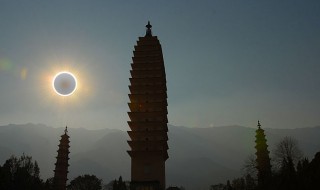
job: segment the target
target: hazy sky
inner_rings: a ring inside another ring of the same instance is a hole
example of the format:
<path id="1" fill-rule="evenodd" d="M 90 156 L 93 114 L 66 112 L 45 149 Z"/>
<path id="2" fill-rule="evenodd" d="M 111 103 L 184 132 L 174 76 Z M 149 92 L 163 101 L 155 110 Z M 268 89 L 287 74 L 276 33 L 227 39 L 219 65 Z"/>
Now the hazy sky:
<path id="1" fill-rule="evenodd" d="M 96 128 L 116 128 L 127 130 L 127 120 L 130 67 L 132 52 L 139 36 L 144 36 L 148 19 L 153 26 L 153 34 L 157 35 L 162 45 L 167 76 L 169 123 L 191 127 L 202 127 L 232 125 L 236 124 L 255 128 L 258 119 L 262 120 L 263 127 L 280 128 L 294 128 L 320 125 L 320 0 L 263 0 L 259 1 L 249 0 L 168 1 L 150 0 L 121 1 L 93 0 L 34 0 L 30 1 L 0 0 L 0 125 L 11 123 L 42 123 L 57 127 L 61 127 L 67 124 L 71 127 Z M 51 78 L 57 71 L 67 70 L 76 74 L 79 81 L 79 88 L 72 97 L 62 98 L 54 94 L 51 85 Z"/>

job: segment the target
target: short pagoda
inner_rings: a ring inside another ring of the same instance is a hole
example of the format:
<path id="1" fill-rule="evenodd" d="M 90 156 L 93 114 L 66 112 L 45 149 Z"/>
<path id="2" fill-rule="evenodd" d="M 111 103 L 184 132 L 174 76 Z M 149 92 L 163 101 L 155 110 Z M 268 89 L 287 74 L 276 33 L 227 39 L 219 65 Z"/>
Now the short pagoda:
<path id="1" fill-rule="evenodd" d="M 168 123 L 167 114 L 167 98 L 166 77 L 163 57 L 161 45 L 157 37 L 152 35 L 150 21 L 146 26 L 146 33 L 144 37 L 139 37 L 139 39 L 134 47 L 131 69 L 131 75 L 129 88 L 130 92 L 129 97 L 130 101 L 128 104 L 130 111 L 128 113 L 130 120 L 128 124 L 131 130 L 128 133 L 130 137 L 128 143 L 131 149 L 128 152 L 131 158 L 131 190 L 144 189 L 161 190 L 165 190 L 165 162 L 168 158 L 168 143 L 167 145 L 168 138 L 167 134 L 168 130 L 167 123 Z"/>
<path id="2" fill-rule="evenodd" d="M 66 185 L 68 178 L 67 179 L 68 171 L 68 166 L 69 166 L 68 162 L 69 158 L 68 156 L 70 152 L 69 151 L 69 142 L 70 144 L 67 128 L 66 126 L 64 133 L 61 137 L 61 138 L 58 151 L 57 159 L 55 166 L 54 174 L 53 183 L 54 190 L 66 190 Z"/>
<path id="3" fill-rule="evenodd" d="M 255 145 L 256 153 L 256 166 L 258 173 L 258 188 L 261 189 L 268 189 L 266 188 L 270 185 L 271 173 L 271 167 L 269 154 L 267 142 L 264 132 L 264 131 L 261 127 L 260 121 L 258 121 L 258 128 L 256 131 L 256 142 L 255 140 L 256 146 Z"/>

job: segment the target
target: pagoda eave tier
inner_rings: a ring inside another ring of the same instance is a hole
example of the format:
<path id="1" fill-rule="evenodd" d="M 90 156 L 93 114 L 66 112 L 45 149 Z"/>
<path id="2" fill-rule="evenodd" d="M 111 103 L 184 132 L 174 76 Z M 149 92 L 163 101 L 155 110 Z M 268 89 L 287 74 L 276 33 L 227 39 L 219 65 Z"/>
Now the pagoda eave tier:
<path id="1" fill-rule="evenodd" d="M 165 72 L 161 69 L 155 69 L 151 70 L 131 70 L 130 73 L 133 78 L 142 78 L 159 77 L 163 77 L 165 76 Z"/>
<path id="2" fill-rule="evenodd" d="M 167 88 L 165 83 L 161 83 L 156 85 L 155 84 L 149 85 L 151 84 L 137 84 L 129 85 L 129 89 L 132 95 L 133 94 L 144 94 L 148 92 L 153 93 L 163 93 L 167 92 Z M 138 91 L 138 93 L 135 93 L 135 91 Z"/>
<path id="3" fill-rule="evenodd" d="M 159 121 L 168 123 L 167 114 L 164 112 L 128 112 L 128 114 L 130 118 L 131 121 Z"/>
<path id="4" fill-rule="evenodd" d="M 132 57 L 132 61 L 135 63 L 148 62 L 156 62 L 158 61 L 163 62 L 163 57 L 161 56 L 146 56 L 142 57 Z"/>
<path id="5" fill-rule="evenodd" d="M 147 150 L 149 151 L 143 150 L 139 151 L 135 151 L 129 150 L 131 151 L 127 151 L 130 156 L 130 157 L 134 158 L 135 157 L 144 157 L 147 153 L 149 156 L 150 157 L 154 156 L 156 157 L 160 157 L 160 156 L 165 160 L 167 160 L 169 158 L 168 154 L 166 150 L 165 151 L 159 150 Z"/>
<path id="6" fill-rule="evenodd" d="M 141 148 L 137 149 L 138 148 L 127 151 L 131 157 L 133 155 L 129 153 L 137 154 L 135 155 L 137 156 L 141 155 L 140 156 L 144 154 L 144 158 L 146 156 L 150 158 L 151 157 L 157 155 L 157 156 L 161 155 L 164 156 L 165 160 L 168 156 L 167 150 L 169 149 L 159 149 L 145 148 Z"/>
<path id="7" fill-rule="evenodd" d="M 144 150 L 145 148 L 149 148 L 153 150 L 167 150 L 168 148 L 167 140 L 138 140 L 140 141 L 132 140 L 127 140 L 128 143 L 132 149 L 133 150 Z"/>
<path id="8" fill-rule="evenodd" d="M 138 58 L 143 57 L 148 57 L 163 58 L 162 56 L 162 52 L 158 50 L 160 49 L 157 48 L 155 49 L 152 50 L 152 49 L 148 51 L 139 50 L 135 49 L 137 50 L 133 51 L 134 57 Z"/>
<path id="9" fill-rule="evenodd" d="M 154 85 L 129 85 L 129 89 L 131 94 L 141 94 L 152 93 L 150 94 L 155 93 L 166 93 L 167 89 L 165 84 L 163 82 L 162 84 Z"/>
<path id="10" fill-rule="evenodd" d="M 140 131 L 151 130 L 155 130 L 168 131 L 167 123 L 165 122 L 157 122 L 135 121 L 129 121 L 127 122 L 129 126 L 132 131 Z"/>
<path id="11" fill-rule="evenodd" d="M 168 113 L 167 110 L 166 102 L 157 102 L 155 103 L 128 103 L 128 105 L 130 109 L 131 112 L 144 112 L 142 113 L 149 112 L 162 112 L 166 114 Z"/>
<path id="12" fill-rule="evenodd" d="M 166 79 L 163 77 L 151 77 L 149 78 L 129 78 L 131 85 L 131 86 L 140 85 L 161 85 L 166 84 Z"/>
<path id="13" fill-rule="evenodd" d="M 161 45 L 147 45 L 141 46 L 135 45 L 134 48 L 134 52 L 140 52 L 138 51 L 145 52 L 151 52 L 155 51 L 163 53 L 162 52 Z"/>
<path id="14" fill-rule="evenodd" d="M 145 61 L 139 60 L 140 61 L 136 60 L 135 60 L 131 65 L 132 70 L 155 70 L 160 69 L 164 71 L 165 71 L 164 66 L 163 60 L 143 60 Z"/>
<path id="15" fill-rule="evenodd" d="M 136 111 L 132 112 L 128 112 L 129 117 L 132 118 L 152 118 L 159 117 L 159 118 L 163 117 L 167 117 L 166 111 L 165 110 L 163 111 L 152 111 L 138 112 Z M 132 121 L 134 121 L 133 119 Z"/>
<path id="16" fill-rule="evenodd" d="M 136 111 L 143 111 L 150 108 L 151 109 L 153 109 L 161 111 L 166 111 L 167 109 L 167 105 L 168 105 L 166 101 L 164 102 L 142 102 L 128 103 L 128 105 L 131 111 L 135 110 Z"/>
<path id="17" fill-rule="evenodd" d="M 158 93 L 154 94 L 129 94 L 129 98 L 131 102 L 131 103 L 142 102 L 166 102 L 167 96 L 167 94 L 165 93 Z"/>
<path id="18" fill-rule="evenodd" d="M 58 142 L 63 143 L 67 144 L 71 142 L 70 141 L 69 138 L 67 138 L 63 136 L 60 136 L 63 138 Z"/>
<path id="19" fill-rule="evenodd" d="M 141 139 L 146 139 L 147 137 L 150 141 L 155 140 L 159 140 L 159 139 L 167 141 L 168 139 L 167 133 L 166 131 L 162 131 L 159 130 L 155 131 L 129 131 L 127 132 L 130 137 L 133 141 L 137 141 Z"/>
<path id="20" fill-rule="evenodd" d="M 58 167 L 53 170 L 56 171 L 60 173 L 62 172 L 65 176 L 67 174 L 63 172 L 65 172 L 69 173 L 69 171 L 62 167 Z M 69 166 L 68 164 L 67 166 Z"/>
<path id="21" fill-rule="evenodd" d="M 156 43 L 160 45 L 159 41 L 157 37 L 158 36 L 150 36 L 146 37 L 139 37 L 139 41 L 138 39 L 137 44 L 141 46 L 142 45 L 146 44 L 150 44 L 154 46 L 155 41 L 156 41 L 158 42 Z"/>

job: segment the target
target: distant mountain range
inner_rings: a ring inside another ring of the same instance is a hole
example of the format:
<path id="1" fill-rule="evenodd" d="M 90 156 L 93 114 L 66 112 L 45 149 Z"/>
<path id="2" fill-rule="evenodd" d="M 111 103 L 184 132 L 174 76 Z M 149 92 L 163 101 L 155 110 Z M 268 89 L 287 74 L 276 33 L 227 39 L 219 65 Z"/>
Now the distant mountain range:
<path id="1" fill-rule="evenodd" d="M 241 175 L 241 170 L 246 159 L 249 155 L 254 154 L 255 129 L 246 127 L 238 126 L 215 127 L 209 128 L 193 128 L 173 126 L 169 125 L 169 158 L 166 163 L 167 177 L 167 186 L 184 186 L 188 190 L 208 190 L 211 184 L 215 184 L 220 182 L 225 183 L 227 179 L 232 179 Z M 70 158 L 69 179 L 84 174 L 93 174 L 102 179 L 106 183 L 122 175 L 125 180 L 130 180 L 130 158 L 126 151 L 130 149 L 126 142 L 129 138 L 125 131 L 114 129 L 109 129 L 91 130 L 80 128 L 68 128 L 71 142 L 70 145 Z M 64 132 L 64 128 L 55 128 L 40 124 L 36 124 L 12 125 L 0 126 L 0 162 L 1 166 L 12 154 L 19 156 L 23 153 L 32 156 L 34 160 L 38 161 L 41 171 L 41 175 L 43 179 L 53 176 L 54 165 L 60 137 Z M 316 152 L 320 151 L 320 125 L 319 127 L 291 129 L 265 129 L 270 151 L 272 151 L 274 144 L 286 136 L 291 136 L 298 140 L 299 144 L 305 155 L 311 160 Z"/>

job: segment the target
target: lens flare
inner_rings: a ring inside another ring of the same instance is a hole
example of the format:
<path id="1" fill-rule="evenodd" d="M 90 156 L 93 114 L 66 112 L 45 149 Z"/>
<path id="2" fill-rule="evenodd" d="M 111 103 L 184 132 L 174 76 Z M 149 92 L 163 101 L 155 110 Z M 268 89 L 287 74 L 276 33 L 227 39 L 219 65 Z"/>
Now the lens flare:
<path id="1" fill-rule="evenodd" d="M 8 71 L 13 69 L 13 64 L 7 59 L 0 59 L 0 71 Z"/>
<path id="2" fill-rule="evenodd" d="M 22 68 L 20 71 L 20 77 L 23 81 L 24 80 L 27 78 L 28 71 L 27 68 Z"/>

